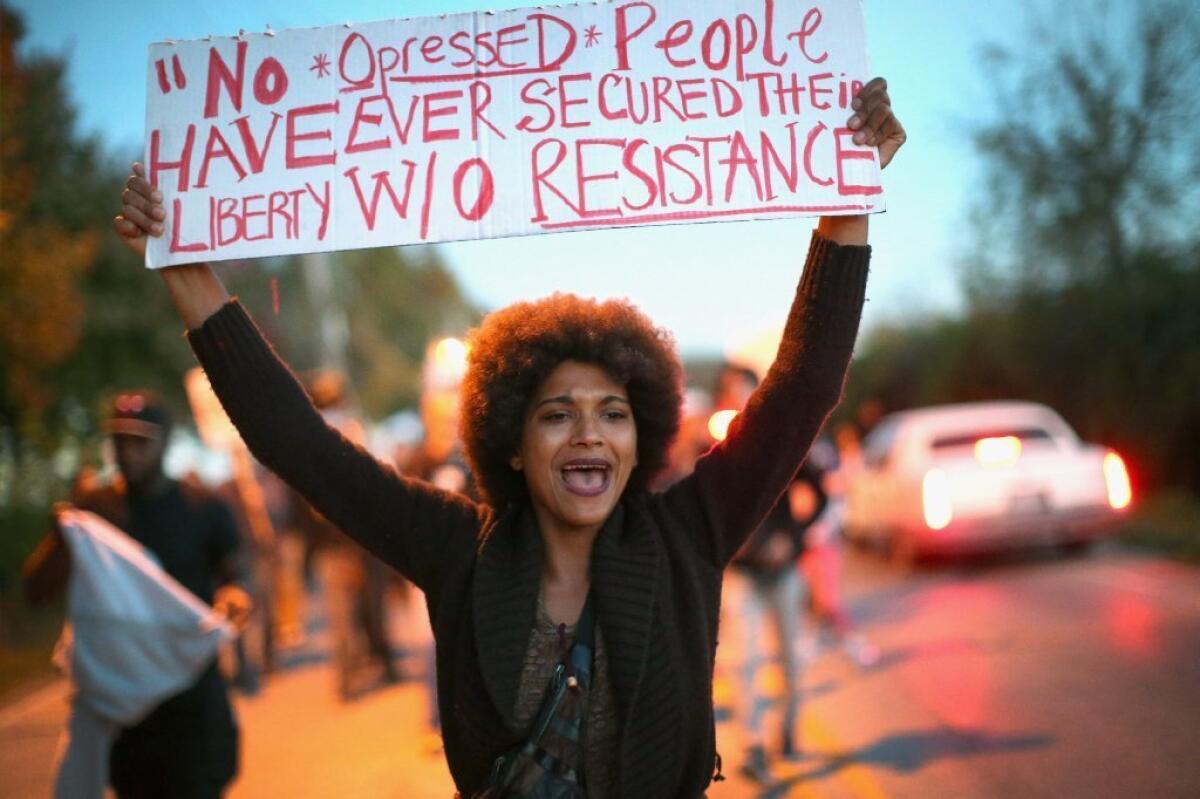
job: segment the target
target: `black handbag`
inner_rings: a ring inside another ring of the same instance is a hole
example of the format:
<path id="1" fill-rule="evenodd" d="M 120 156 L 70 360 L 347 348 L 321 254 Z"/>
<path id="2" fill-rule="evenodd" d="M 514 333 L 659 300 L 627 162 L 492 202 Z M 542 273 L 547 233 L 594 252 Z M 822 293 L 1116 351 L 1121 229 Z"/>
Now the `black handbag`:
<path id="1" fill-rule="evenodd" d="M 586 795 L 583 773 L 583 729 L 586 722 L 589 696 L 593 681 L 595 622 L 592 596 L 590 591 L 576 628 L 576 639 L 567 656 L 556 665 L 548 685 L 546 694 L 527 740 L 495 761 L 488 788 L 480 795 L 483 799 L 583 799 Z M 546 745 L 552 736 L 575 750 L 575 762 L 549 751 Z"/>

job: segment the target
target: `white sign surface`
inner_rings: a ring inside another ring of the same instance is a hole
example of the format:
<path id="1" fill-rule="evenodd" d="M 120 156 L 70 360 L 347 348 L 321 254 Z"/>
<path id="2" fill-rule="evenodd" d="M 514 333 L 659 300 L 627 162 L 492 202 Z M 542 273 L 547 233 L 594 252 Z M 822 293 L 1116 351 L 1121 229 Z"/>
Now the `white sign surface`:
<path id="1" fill-rule="evenodd" d="M 638 0 L 375 22 L 151 45 L 149 54 L 146 153 L 148 173 L 165 195 L 166 235 L 150 242 L 146 261 L 151 268 L 175 263 L 629 225 L 880 211 L 884 203 L 875 151 L 855 145 L 845 125 L 852 96 L 869 77 L 861 0 Z"/>

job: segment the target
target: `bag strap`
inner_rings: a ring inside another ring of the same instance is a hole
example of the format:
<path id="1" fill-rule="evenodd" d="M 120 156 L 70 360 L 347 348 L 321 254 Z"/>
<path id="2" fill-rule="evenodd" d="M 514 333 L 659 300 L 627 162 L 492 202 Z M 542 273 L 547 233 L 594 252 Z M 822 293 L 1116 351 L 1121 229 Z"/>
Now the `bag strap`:
<path id="1" fill-rule="evenodd" d="M 554 718 L 564 691 L 570 690 L 567 686 L 569 676 L 574 676 L 584 688 L 591 691 L 594 658 L 595 616 L 593 594 L 590 590 L 576 627 L 576 640 L 567 654 L 567 663 L 560 662 L 554 669 L 545 697 L 533 724 L 533 733 L 529 739 L 529 743 L 537 743 Z M 577 720 L 582 724 L 582 718 Z"/>
<path id="2" fill-rule="evenodd" d="M 546 771 L 570 780 L 583 787 L 584 779 L 581 750 L 578 766 L 573 767 L 547 752 L 540 745 L 543 737 L 549 729 L 561 737 L 582 744 L 582 736 L 589 703 L 594 660 L 595 636 L 595 615 L 593 594 L 590 590 L 576 626 L 576 640 L 567 654 L 554 668 L 545 696 L 533 723 L 530 735 L 517 751 L 522 755 L 531 759 Z M 568 721 L 556 715 L 564 694 L 574 689 L 569 686 L 572 675 L 585 691 L 579 716 Z M 516 751 L 496 758 L 489 785 L 502 790 L 515 761 Z"/>
<path id="3" fill-rule="evenodd" d="M 576 639 L 569 652 L 571 672 L 587 690 L 591 688 L 594 661 L 595 637 L 595 617 L 593 593 L 590 589 L 576 627 Z"/>

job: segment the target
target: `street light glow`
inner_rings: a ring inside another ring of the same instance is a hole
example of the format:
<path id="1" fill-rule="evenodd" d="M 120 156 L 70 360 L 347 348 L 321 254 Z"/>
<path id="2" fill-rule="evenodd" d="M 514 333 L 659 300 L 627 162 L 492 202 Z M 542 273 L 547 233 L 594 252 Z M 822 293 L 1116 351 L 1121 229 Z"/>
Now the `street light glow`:
<path id="1" fill-rule="evenodd" d="M 460 339 L 453 337 L 447 337 L 438 341 L 434 348 L 434 360 L 438 368 L 450 372 L 456 371 L 464 373 L 469 352 L 469 346 Z"/>
<path id="2" fill-rule="evenodd" d="M 726 437 L 728 433 L 728 429 L 733 420 L 738 414 L 737 410 L 728 409 L 715 412 L 710 418 L 708 424 L 708 432 L 715 441 L 723 441 Z"/>

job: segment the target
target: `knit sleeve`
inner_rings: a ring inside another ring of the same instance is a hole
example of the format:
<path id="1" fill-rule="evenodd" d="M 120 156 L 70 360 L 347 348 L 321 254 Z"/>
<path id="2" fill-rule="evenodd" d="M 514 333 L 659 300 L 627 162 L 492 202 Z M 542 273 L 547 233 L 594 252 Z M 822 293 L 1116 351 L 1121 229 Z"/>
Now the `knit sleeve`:
<path id="1" fill-rule="evenodd" d="M 404 477 L 343 436 L 315 410 L 299 382 L 273 350 L 242 306 L 234 299 L 187 336 L 225 410 L 255 457 L 289 484 L 333 524 L 427 592 L 434 588 L 449 560 L 472 553 L 485 509 L 459 496 Z"/>
<path id="2" fill-rule="evenodd" d="M 837 245 L 814 232 L 807 260 L 774 363 L 744 409 L 731 424 L 725 439 L 697 461 L 694 472 L 659 496 L 667 511 L 684 525 L 700 555 L 719 567 L 726 565 L 750 533 L 758 526 L 791 480 L 829 414 L 840 399 L 861 316 L 871 248 Z"/>

